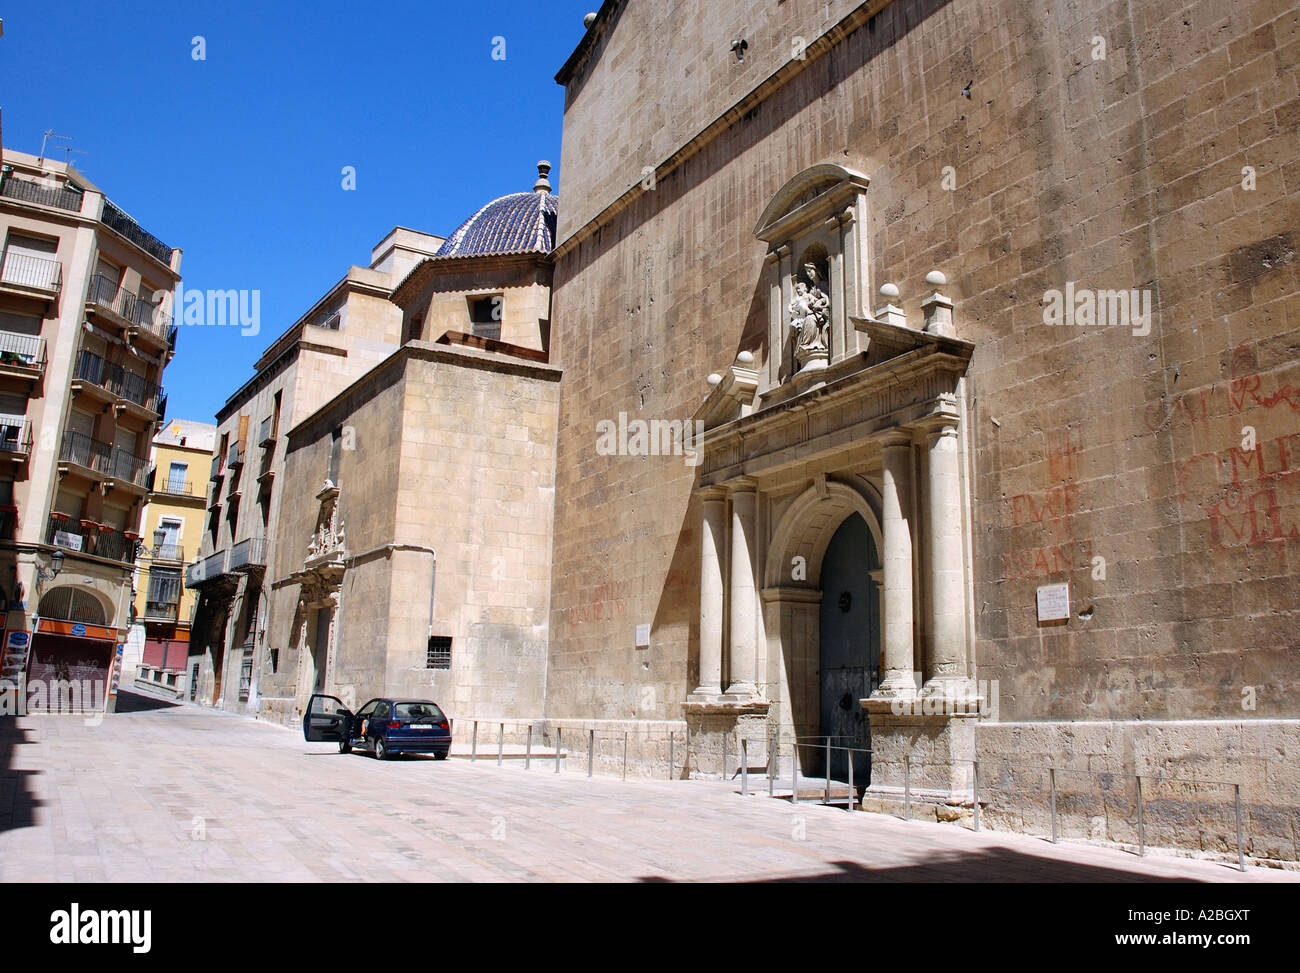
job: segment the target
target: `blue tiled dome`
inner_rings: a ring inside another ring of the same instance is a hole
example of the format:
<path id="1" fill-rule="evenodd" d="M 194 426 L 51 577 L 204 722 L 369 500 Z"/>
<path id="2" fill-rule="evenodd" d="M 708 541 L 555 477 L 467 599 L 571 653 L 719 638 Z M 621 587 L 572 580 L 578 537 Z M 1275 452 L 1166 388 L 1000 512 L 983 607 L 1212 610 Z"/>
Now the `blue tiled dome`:
<path id="1" fill-rule="evenodd" d="M 557 218 L 558 197 L 551 193 L 546 176 L 550 168 L 548 163 L 539 163 L 539 178 L 533 192 L 514 193 L 493 200 L 476 212 L 449 236 L 436 253 L 437 257 L 513 254 L 518 253 L 548 253 L 554 248 Z"/>

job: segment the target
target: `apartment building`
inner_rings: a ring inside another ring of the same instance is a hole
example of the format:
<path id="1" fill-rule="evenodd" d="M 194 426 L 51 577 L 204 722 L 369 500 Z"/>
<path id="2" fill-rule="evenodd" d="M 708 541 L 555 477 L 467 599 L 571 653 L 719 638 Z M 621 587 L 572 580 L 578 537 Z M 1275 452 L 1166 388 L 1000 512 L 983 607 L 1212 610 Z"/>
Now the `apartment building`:
<path id="1" fill-rule="evenodd" d="M 389 299 L 393 289 L 422 260 L 437 251 L 444 239 L 397 226 L 373 248 L 369 267 L 355 266 L 273 343 L 254 365 L 255 375 L 235 392 L 217 414 L 216 451 L 210 465 L 204 527 L 197 559 L 186 569 L 185 586 L 197 592 L 198 600 L 189 646 L 190 699 L 227 709 L 257 712 L 257 679 L 269 604 L 265 566 L 272 562 L 275 530 L 284 480 L 285 434 L 295 423 L 316 410 L 399 348 L 403 314 Z M 270 673 L 278 672 L 278 654 L 269 652 L 263 662 Z"/>
<path id="2" fill-rule="evenodd" d="M 204 529 L 208 478 L 216 434 L 216 425 L 172 418 L 154 438 L 150 459 L 153 472 L 147 502 L 142 515 L 142 545 L 135 585 L 134 623 L 122 670 L 150 689 L 184 695 L 187 690 L 187 664 L 193 611 L 197 601 L 194 592 L 182 585 L 186 559 L 198 551 Z"/>
<path id="3" fill-rule="evenodd" d="M 177 345 L 171 305 L 182 253 L 157 240 L 80 173 L 63 164 L 5 149 L 0 182 L 0 442 L 0 572 L 6 607 L 4 672 L 9 678 L 25 673 L 28 680 L 75 679 L 105 688 L 129 623 L 133 571 L 140 540 L 140 514 L 149 492 L 149 445 L 166 410 L 161 376 Z"/>

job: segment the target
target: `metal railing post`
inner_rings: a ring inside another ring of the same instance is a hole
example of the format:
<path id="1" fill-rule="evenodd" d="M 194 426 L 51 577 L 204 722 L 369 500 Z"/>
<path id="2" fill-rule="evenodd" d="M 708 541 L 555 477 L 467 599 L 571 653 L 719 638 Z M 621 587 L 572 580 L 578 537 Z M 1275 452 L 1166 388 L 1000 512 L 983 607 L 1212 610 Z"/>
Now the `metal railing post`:
<path id="1" fill-rule="evenodd" d="M 829 803 L 831 769 L 831 737 L 827 735 L 825 745 L 825 786 L 823 802 L 825 805 Z"/>
<path id="2" fill-rule="evenodd" d="M 910 772 L 911 764 L 910 751 L 905 756 L 905 820 L 910 821 Z"/>
<path id="3" fill-rule="evenodd" d="M 799 804 L 798 789 L 798 737 L 796 736 L 792 743 L 792 803 Z"/>
<path id="4" fill-rule="evenodd" d="M 674 779 L 675 757 L 675 731 L 670 731 L 669 762 L 669 780 Z"/>
<path id="5" fill-rule="evenodd" d="M 562 727 L 557 726 L 556 735 L 555 771 L 556 775 L 560 773 L 561 765 L 562 739 Z"/>
<path id="6" fill-rule="evenodd" d="M 529 724 L 527 728 L 526 756 L 525 765 L 525 770 L 530 769 L 531 761 L 531 749 L 533 725 Z"/>
<path id="7" fill-rule="evenodd" d="M 471 762 L 475 762 L 477 754 L 478 720 L 474 720 L 473 722 L 471 752 Z"/>
<path id="8" fill-rule="evenodd" d="M 775 734 L 769 737 L 769 746 L 765 771 L 768 781 L 768 796 L 773 798 L 774 794 L 775 773 L 779 773 L 778 751 L 779 735 Z"/>
<path id="9" fill-rule="evenodd" d="M 589 729 L 588 754 L 588 760 L 587 775 L 589 778 L 593 776 L 594 754 L 594 729 Z"/>
<path id="10" fill-rule="evenodd" d="M 854 779 L 854 750 L 849 747 L 848 754 L 848 790 L 847 810 L 851 812 L 854 810 L 854 800 L 855 796 Z"/>
<path id="11" fill-rule="evenodd" d="M 1052 830 L 1052 843 L 1058 843 L 1057 803 L 1056 786 L 1056 772 L 1054 767 L 1049 768 L 1050 796 L 1050 807 Z"/>
<path id="12" fill-rule="evenodd" d="M 747 747 L 747 739 L 742 736 L 740 740 L 741 760 L 742 796 L 748 796 L 748 770 Z"/>
<path id="13" fill-rule="evenodd" d="M 628 735 L 629 737 L 628 731 L 624 731 L 623 752 L 623 756 L 622 779 L 626 781 L 627 777 Z"/>
<path id="14" fill-rule="evenodd" d="M 499 723 L 498 748 L 497 763 L 498 767 L 502 766 L 503 756 L 504 723 Z"/>
<path id="15" fill-rule="evenodd" d="M 1246 868 L 1244 857 L 1242 833 L 1241 796 L 1241 787 L 1240 783 L 1234 783 L 1234 799 L 1236 819 L 1236 832 L 1239 871 L 1245 872 Z"/>
<path id="16" fill-rule="evenodd" d="M 1144 802 L 1141 775 L 1135 775 L 1136 783 L 1137 813 L 1137 817 L 1139 852 L 1140 857 L 1145 856 L 1144 813 Z"/>
<path id="17" fill-rule="evenodd" d="M 979 765 L 978 761 L 973 761 L 973 799 L 974 831 L 979 832 L 981 823 L 980 816 L 979 787 Z"/>

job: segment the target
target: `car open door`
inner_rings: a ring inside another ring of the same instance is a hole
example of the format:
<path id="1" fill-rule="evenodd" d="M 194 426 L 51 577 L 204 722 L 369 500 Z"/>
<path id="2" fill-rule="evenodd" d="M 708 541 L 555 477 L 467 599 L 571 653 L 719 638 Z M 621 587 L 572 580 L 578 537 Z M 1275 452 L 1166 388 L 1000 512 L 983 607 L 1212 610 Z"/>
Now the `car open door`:
<path id="1" fill-rule="evenodd" d="M 304 739 L 309 742 L 336 742 L 342 740 L 347 729 L 351 714 L 342 701 L 335 697 L 316 693 L 310 699 L 303 721 Z"/>

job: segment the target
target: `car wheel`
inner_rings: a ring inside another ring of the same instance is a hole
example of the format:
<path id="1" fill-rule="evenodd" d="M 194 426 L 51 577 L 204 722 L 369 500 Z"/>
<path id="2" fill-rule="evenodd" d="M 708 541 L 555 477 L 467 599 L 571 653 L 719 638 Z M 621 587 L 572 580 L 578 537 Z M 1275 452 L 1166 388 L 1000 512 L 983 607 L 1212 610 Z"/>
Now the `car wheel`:
<path id="1" fill-rule="evenodd" d="M 351 742 L 340 739 L 338 743 L 338 749 L 341 754 L 347 754 L 351 752 L 352 748 Z"/>
<path id="2" fill-rule="evenodd" d="M 376 759 L 383 760 L 387 760 L 390 756 L 390 752 L 383 738 L 379 737 L 375 739 L 373 752 Z"/>
<path id="3" fill-rule="evenodd" d="M 436 760 L 444 760 L 448 758 L 449 751 L 443 750 L 445 751 L 437 751 L 434 755 Z"/>

